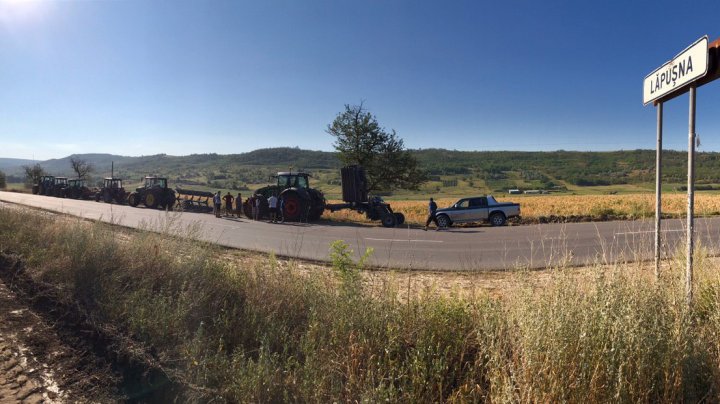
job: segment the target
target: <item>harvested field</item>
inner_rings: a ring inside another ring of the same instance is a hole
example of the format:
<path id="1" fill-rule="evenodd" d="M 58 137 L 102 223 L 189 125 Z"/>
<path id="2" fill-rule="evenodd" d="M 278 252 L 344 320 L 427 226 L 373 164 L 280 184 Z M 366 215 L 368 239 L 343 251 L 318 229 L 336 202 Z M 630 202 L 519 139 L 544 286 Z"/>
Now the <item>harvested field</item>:
<path id="1" fill-rule="evenodd" d="M 495 196 L 501 202 L 515 202 L 521 205 L 521 223 L 568 222 L 647 218 L 654 216 L 655 194 L 624 194 L 622 195 L 571 195 Z M 407 223 L 415 225 L 424 224 L 427 213 L 427 201 L 389 201 L 394 211 L 401 212 L 405 215 Z M 697 194 L 695 198 L 695 215 L 705 216 L 720 215 L 720 195 L 710 194 Z M 678 217 L 683 216 L 686 210 L 687 196 L 683 194 L 669 194 L 663 196 L 662 212 L 665 216 Z M 332 213 L 326 212 L 324 217 L 332 220 L 369 222 L 363 216 L 351 211 L 346 210 Z M 435 201 L 440 208 L 450 206 L 460 198 L 442 198 Z"/>

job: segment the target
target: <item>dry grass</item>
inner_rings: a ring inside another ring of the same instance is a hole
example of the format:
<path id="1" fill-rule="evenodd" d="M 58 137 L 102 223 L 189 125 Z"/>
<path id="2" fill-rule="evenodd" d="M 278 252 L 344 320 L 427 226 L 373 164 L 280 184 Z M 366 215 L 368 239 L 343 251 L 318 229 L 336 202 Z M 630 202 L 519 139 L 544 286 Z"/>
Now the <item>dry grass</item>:
<path id="1" fill-rule="evenodd" d="M 118 239 L 115 227 L 100 223 L 68 222 L 53 216 L 0 208 L 0 252 L 22 256 L 28 275 L 57 288 L 57 297 L 87 313 L 90 319 L 144 346 L 170 375 L 199 388 L 195 401 L 260 402 L 715 402 L 720 391 L 720 279 L 716 263 L 698 250 L 695 306 L 684 304 L 683 257 L 668 261 L 658 282 L 642 264 L 595 266 L 581 270 L 560 267 L 540 272 L 506 272 L 484 280 L 478 275 L 456 275 L 455 286 L 446 288 L 428 274 L 364 272 L 353 262 L 345 244 L 333 243 L 333 265 L 313 267 L 265 256 L 235 254 L 190 239 L 148 232 L 130 232 Z M 482 283 L 496 285 L 496 291 L 476 287 Z M 173 229 L 171 223 L 157 228 Z"/>

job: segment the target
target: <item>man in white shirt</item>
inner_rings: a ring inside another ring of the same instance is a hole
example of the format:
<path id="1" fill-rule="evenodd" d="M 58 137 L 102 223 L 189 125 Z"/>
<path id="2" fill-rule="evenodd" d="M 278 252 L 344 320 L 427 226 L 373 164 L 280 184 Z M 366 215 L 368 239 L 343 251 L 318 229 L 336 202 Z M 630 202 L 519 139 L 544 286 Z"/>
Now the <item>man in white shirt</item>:
<path id="1" fill-rule="evenodd" d="M 269 210 L 271 223 L 277 223 L 277 211 L 278 199 L 274 193 L 268 200 Z"/>

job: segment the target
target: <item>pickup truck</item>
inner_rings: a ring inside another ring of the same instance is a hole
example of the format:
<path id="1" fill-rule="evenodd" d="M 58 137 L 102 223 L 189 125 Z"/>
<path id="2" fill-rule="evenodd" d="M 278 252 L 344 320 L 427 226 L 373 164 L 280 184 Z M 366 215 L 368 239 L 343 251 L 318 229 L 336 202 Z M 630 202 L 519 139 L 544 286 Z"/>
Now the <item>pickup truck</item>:
<path id="1" fill-rule="evenodd" d="M 515 217 L 520 215 L 520 205 L 516 203 L 503 203 L 497 202 L 493 196 L 487 196 L 473 197 L 461 199 L 450 207 L 436 210 L 436 216 L 439 227 L 448 227 L 455 223 L 482 222 L 488 222 L 493 226 L 501 226 L 505 224 L 508 218 Z"/>

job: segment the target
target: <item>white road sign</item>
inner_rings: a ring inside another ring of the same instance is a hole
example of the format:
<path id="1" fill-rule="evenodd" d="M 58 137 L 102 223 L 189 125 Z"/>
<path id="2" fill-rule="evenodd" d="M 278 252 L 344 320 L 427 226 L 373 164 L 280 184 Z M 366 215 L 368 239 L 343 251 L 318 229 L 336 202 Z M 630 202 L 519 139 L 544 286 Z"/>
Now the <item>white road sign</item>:
<path id="1" fill-rule="evenodd" d="M 681 88 L 685 85 L 706 75 L 708 70 L 708 37 L 704 36 L 691 45 L 675 57 L 645 77 L 643 85 L 643 103 L 646 105 Z"/>

